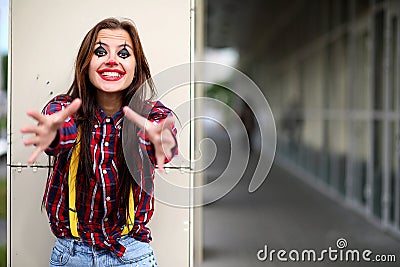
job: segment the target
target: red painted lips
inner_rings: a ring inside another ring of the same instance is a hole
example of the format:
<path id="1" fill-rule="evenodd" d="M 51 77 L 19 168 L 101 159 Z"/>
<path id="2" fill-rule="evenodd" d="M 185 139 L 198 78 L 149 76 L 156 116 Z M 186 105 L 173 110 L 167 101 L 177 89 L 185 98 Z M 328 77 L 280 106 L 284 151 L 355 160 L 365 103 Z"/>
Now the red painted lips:
<path id="1" fill-rule="evenodd" d="M 103 80 L 108 81 L 117 81 L 121 79 L 126 73 L 126 72 L 122 70 L 116 69 L 105 68 L 105 69 L 98 70 L 97 72 Z"/>

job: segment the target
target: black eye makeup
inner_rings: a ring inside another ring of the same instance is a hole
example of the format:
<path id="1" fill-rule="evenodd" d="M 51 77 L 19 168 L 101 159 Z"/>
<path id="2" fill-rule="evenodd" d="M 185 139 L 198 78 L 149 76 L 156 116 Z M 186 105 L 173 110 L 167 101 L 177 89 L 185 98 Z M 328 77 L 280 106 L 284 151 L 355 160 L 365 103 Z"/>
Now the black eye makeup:
<path id="1" fill-rule="evenodd" d="M 103 56 L 107 55 L 107 51 L 103 48 L 101 42 L 99 46 L 100 47 L 98 47 L 94 50 L 94 54 L 99 57 L 103 57 Z"/>
<path id="2" fill-rule="evenodd" d="M 120 57 L 124 59 L 128 58 L 131 54 L 129 52 L 126 47 L 126 43 L 123 48 L 124 49 L 122 49 L 116 54 Z"/>

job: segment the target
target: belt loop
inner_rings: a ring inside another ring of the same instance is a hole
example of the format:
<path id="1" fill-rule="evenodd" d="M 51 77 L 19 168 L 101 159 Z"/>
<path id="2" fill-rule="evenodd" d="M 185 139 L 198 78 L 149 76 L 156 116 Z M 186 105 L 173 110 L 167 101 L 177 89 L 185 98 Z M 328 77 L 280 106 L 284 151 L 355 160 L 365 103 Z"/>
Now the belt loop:
<path id="1" fill-rule="evenodd" d="M 69 250 L 70 255 L 73 256 L 74 256 L 74 246 L 76 241 L 72 239 L 70 243 Z"/>

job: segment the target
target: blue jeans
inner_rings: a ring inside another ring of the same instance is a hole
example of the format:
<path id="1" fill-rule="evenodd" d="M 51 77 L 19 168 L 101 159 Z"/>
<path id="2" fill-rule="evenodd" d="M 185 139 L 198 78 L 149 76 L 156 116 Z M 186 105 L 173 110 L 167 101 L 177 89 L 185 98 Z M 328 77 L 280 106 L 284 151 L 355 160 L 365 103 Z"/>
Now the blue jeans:
<path id="1" fill-rule="evenodd" d="M 54 246 L 50 260 L 50 267 L 59 266 L 77 266 L 81 267 L 90 266 L 96 267 L 115 266 L 153 267 L 157 266 L 153 250 L 149 243 L 139 241 L 127 236 L 123 236 L 119 241 L 127 249 L 122 257 L 118 257 L 113 253 L 107 250 L 99 250 L 87 244 L 77 240 L 65 238 L 58 238 Z"/>

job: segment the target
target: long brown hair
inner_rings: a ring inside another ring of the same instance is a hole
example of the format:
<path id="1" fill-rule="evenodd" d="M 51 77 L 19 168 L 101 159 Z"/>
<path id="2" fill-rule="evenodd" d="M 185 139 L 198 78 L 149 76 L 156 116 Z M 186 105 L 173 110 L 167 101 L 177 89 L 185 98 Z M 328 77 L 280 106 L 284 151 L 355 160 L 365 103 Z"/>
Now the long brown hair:
<path id="1" fill-rule="evenodd" d="M 94 177 L 92 166 L 93 158 L 92 160 L 90 145 L 91 133 L 95 119 L 96 99 L 96 88 L 90 83 L 88 72 L 89 66 L 93 53 L 97 36 L 100 30 L 105 29 L 122 29 L 127 31 L 132 39 L 134 54 L 136 61 L 135 75 L 131 84 L 123 92 L 123 106 L 128 105 L 132 98 L 134 108 L 138 113 L 143 113 L 144 103 L 155 95 L 155 87 L 152 81 L 149 66 L 143 51 L 139 36 L 133 22 L 127 19 L 108 18 L 101 21 L 97 24 L 87 33 L 82 42 L 75 63 L 75 73 L 73 82 L 67 93 L 74 99 L 79 97 L 82 101 L 82 104 L 76 115 L 76 122 L 81 132 L 81 143 L 80 160 L 78 168 L 76 188 L 77 193 L 76 196 L 83 200 L 81 203 L 85 202 L 90 179 Z M 121 206 L 124 210 L 128 209 L 130 188 L 134 186 L 134 182 L 125 161 L 122 146 L 122 130 L 120 139 L 119 139 L 117 152 L 118 152 L 119 193 Z M 135 177 L 136 180 L 141 177 Z M 147 86 L 142 86 L 146 83 Z"/>

